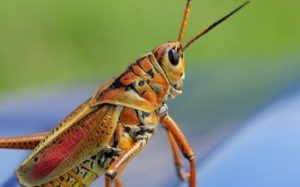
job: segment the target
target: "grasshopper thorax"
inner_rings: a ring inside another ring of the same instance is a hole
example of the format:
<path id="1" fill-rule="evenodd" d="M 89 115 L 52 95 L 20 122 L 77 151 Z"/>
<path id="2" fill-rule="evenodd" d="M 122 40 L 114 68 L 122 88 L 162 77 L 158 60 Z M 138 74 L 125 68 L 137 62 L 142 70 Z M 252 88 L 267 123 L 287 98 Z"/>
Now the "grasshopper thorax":
<path id="1" fill-rule="evenodd" d="M 170 94 L 171 98 L 181 94 L 182 92 L 183 82 L 185 75 L 185 63 L 183 55 L 183 51 L 181 50 L 182 46 L 179 42 L 168 42 L 170 43 L 163 44 L 157 47 L 153 50 L 153 54 L 154 54 L 157 61 L 161 67 L 164 71 L 169 82 L 170 88 Z"/>

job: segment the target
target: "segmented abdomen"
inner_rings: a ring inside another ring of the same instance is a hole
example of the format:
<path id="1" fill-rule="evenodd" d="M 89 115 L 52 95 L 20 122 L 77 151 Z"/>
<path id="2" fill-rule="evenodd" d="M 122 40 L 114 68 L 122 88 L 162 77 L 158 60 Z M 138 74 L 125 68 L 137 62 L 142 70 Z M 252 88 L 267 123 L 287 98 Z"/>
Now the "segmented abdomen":
<path id="1" fill-rule="evenodd" d="M 108 146 L 101 151 L 97 154 L 87 159 L 83 162 L 62 176 L 54 180 L 40 186 L 41 187 L 85 187 L 90 185 L 96 178 L 100 176 L 105 172 L 105 169 L 122 151 L 119 149 L 112 148 Z"/>
<path id="2" fill-rule="evenodd" d="M 124 151 L 129 150 L 134 144 L 136 140 L 141 139 L 145 139 L 149 140 L 154 132 L 159 122 L 156 112 L 147 113 L 130 108 L 124 107 L 120 115 L 115 133 L 111 140 L 109 145 L 108 145 L 97 154 L 90 157 L 68 172 L 52 181 L 45 184 L 41 185 L 41 187 L 48 187 L 52 186 L 57 187 L 83 187 L 88 186 L 99 176 L 103 175 L 108 166 Z"/>

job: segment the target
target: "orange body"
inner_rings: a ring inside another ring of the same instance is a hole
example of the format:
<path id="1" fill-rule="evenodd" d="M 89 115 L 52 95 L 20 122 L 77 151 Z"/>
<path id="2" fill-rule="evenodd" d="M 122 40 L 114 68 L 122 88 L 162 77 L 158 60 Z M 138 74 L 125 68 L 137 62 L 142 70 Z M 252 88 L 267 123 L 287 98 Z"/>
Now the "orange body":
<path id="1" fill-rule="evenodd" d="M 250 2 L 243 4 L 198 34 L 183 46 L 181 43 L 183 38 L 189 12 L 191 0 L 187 0 L 183 21 L 177 41 L 164 44 L 157 47 L 151 52 L 134 61 L 122 74 L 100 86 L 92 97 L 82 104 L 56 127 L 51 132 L 27 136 L 0 139 L 0 148 L 12 148 L 35 149 L 16 172 L 19 181 L 22 186 L 54 186 L 67 187 L 71 186 L 80 187 L 89 186 L 96 178 L 105 173 L 105 187 L 111 187 L 113 181 L 117 187 L 123 186 L 119 176 L 130 160 L 142 150 L 155 131 L 158 124 L 162 123 L 167 131 L 170 142 L 178 175 L 182 180 L 189 180 L 189 187 L 196 187 L 196 163 L 194 154 L 185 137 L 175 122 L 168 114 L 165 102 L 170 98 L 174 98 L 182 93 L 183 83 L 185 72 L 184 50 L 199 38 Z M 189 173 L 182 171 L 182 164 L 179 149 L 190 164 L 190 169 Z"/>
<path id="2" fill-rule="evenodd" d="M 148 141 L 151 137 L 160 121 L 159 111 L 162 105 L 168 98 L 177 96 L 180 92 L 179 87 L 181 90 L 184 74 L 184 66 L 183 59 L 180 59 L 182 66 L 172 67 L 167 63 L 164 54 L 164 50 L 180 47 L 177 42 L 162 45 L 153 51 L 156 55 L 150 53 L 140 58 L 130 65 L 126 71 L 112 81 L 106 83 L 97 90 L 93 97 L 88 100 L 80 106 L 72 113 L 59 125 L 37 146 L 29 157 L 21 166 L 16 173 L 20 183 L 25 186 L 35 186 L 58 183 L 72 185 L 76 182 L 85 186 L 89 185 L 96 177 L 100 176 L 114 159 L 123 151 L 130 150 L 135 143 L 139 140 L 144 139 Z M 79 170 L 83 163 L 92 162 L 94 157 L 103 157 L 104 152 L 116 152 L 104 158 L 105 162 L 100 160 L 94 163 L 95 168 L 89 167 L 85 167 L 85 176 L 76 175 L 75 170 Z M 166 74 L 166 69 L 174 68 L 174 74 Z"/>

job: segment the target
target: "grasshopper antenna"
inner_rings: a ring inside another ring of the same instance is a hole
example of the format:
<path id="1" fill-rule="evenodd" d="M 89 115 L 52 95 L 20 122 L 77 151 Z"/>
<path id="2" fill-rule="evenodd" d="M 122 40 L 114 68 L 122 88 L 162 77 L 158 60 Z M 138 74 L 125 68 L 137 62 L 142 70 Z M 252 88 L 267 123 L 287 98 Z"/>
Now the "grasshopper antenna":
<path id="1" fill-rule="evenodd" d="M 184 14 L 183 19 L 180 30 L 177 41 L 178 41 L 180 44 L 183 38 L 187 23 L 187 20 L 189 15 L 191 4 L 191 0 L 187 0 L 187 2 Z"/>
<path id="2" fill-rule="evenodd" d="M 187 42 L 182 48 L 182 52 L 183 51 L 187 48 L 194 42 L 207 33 L 215 27 L 233 15 L 248 4 L 251 2 L 249 1 L 247 1 L 241 5 L 223 17 L 202 31 L 194 37 Z"/>

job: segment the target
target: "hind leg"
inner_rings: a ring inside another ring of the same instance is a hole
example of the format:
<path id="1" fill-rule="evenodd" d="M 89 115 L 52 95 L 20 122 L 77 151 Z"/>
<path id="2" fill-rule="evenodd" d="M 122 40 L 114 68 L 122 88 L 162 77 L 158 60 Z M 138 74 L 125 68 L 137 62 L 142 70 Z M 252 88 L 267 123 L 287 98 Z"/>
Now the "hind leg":
<path id="1" fill-rule="evenodd" d="M 0 138 L 0 148 L 13 149 L 33 149 L 38 145 L 41 140 L 43 140 L 48 133 L 49 132 L 42 132 L 44 133 L 40 133 L 24 136 L 20 136 L 4 138 Z"/>

